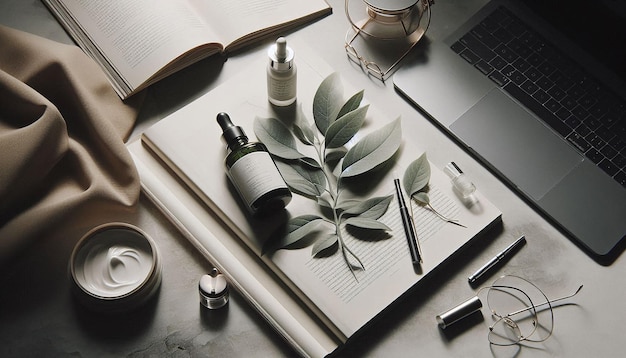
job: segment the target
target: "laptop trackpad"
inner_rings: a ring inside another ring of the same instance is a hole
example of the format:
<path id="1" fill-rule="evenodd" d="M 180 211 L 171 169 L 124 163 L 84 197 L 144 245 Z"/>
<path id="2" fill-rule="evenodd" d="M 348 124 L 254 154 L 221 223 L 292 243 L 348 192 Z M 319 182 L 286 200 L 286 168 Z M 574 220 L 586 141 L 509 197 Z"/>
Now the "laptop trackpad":
<path id="1" fill-rule="evenodd" d="M 537 200 L 541 198 L 573 169 L 584 158 L 573 151 L 571 147 L 523 108 L 517 104 L 498 88 L 492 90 L 453 123 L 449 126 L 453 133 L 469 146 L 520 189 Z"/>

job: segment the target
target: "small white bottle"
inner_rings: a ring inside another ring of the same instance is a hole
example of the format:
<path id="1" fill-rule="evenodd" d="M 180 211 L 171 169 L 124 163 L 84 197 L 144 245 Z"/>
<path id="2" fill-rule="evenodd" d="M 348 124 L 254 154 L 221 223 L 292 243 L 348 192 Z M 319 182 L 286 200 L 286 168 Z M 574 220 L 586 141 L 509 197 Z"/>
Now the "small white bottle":
<path id="1" fill-rule="evenodd" d="M 297 72 L 294 60 L 294 50 L 287 46 L 287 42 L 284 37 L 280 37 L 276 41 L 274 45 L 272 45 L 268 51 L 269 61 L 267 68 L 267 82 L 268 100 L 273 104 L 277 106 L 287 106 L 295 102 L 297 94 Z"/>
<path id="2" fill-rule="evenodd" d="M 467 178 L 463 172 L 454 162 L 450 162 L 444 168 L 444 172 L 450 177 L 453 187 L 454 191 L 458 194 L 463 201 L 467 203 L 472 203 L 476 201 L 475 192 L 476 188 L 472 182 Z"/>

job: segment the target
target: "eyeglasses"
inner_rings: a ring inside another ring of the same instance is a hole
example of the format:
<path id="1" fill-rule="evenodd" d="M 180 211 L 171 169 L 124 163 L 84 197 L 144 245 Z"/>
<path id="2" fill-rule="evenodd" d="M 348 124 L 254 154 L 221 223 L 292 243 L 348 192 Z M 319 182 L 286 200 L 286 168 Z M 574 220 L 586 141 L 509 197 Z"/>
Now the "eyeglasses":
<path id="1" fill-rule="evenodd" d="M 518 344 L 525 341 L 530 342 L 542 342 L 548 339 L 553 333 L 554 325 L 553 303 L 573 297 L 581 291 L 582 285 L 572 294 L 551 300 L 535 284 L 521 277 L 512 275 L 507 275 L 499 278 L 490 286 L 483 287 L 479 289 L 476 296 L 437 317 L 440 327 L 445 328 L 451 324 L 481 309 L 483 304 L 478 296 L 486 292 L 486 301 L 492 320 L 489 326 L 488 339 L 491 344 L 498 346 L 508 346 Z"/>
<path id="2" fill-rule="evenodd" d="M 371 37 L 372 35 L 363 30 L 369 21 L 369 20 L 360 27 L 354 24 L 346 34 L 345 43 L 344 45 L 348 58 L 352 61 L 360 65 L 363 70 L 368 74 L 384 82 L 388 76 L 407 55 L 415 45 L 424 35 L 430 23 L 431 14 L 430 5 L 435 2 L 432 0 L 419 0 L 421 8 L 420 15 L 420 21 L 425 12 L 427 15 L 427 21 L 425 26 L 420 25 L 414 32 L 406 35 L 410 45 L 400 56 L 387 70 L 383 70 L 376 62 L 367 60 L 364 56 L 360 55 L 356 48 L 352 45 L 359 35 L 364 34 Z M 346 9 L 348 5 L 346 0 Z M 401 23 L 404 28 L 404 23 Z"/>
<path id="3" fill-rule="evenodd" d="M 351 45 L 355 38 L 358 33 L 358 30 L 350 41 L 345 43 L 345 49 L 348 56 L 352 61 L 358 64 L 370 75 L 382 81 L 384 81 L 388 71 L 383 71 L 377 63 L 369 61 L 363 57 L 359 55 L 356 49 Z"/>

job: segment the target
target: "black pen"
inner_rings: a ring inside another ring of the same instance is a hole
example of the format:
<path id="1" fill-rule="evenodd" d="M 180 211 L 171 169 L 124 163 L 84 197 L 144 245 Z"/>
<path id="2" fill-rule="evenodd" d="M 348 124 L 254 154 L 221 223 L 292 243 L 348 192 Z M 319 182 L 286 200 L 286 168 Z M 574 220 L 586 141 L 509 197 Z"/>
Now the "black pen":
<path id="1" fill-rule="evenodd" d="M 490 269 L 503 259 L 513 253 L 516 248 L 523 244 L 526 240 L 524 235 L 523 235 L 499 253 L 480 268 L 468 278 L 470 285 L 476 281 Z"/>
<path id="2" fill-rule="evenodd" d="M 404 229 L 410 252 L 413 264 L 418 266 L 422 261 L 415 231 L 412 220 L 407 209 L 403 196 L 399 179 L 395 178 L 394 181 L 397 196 L 399 204 L 399 209 L 403 224 Z"/>

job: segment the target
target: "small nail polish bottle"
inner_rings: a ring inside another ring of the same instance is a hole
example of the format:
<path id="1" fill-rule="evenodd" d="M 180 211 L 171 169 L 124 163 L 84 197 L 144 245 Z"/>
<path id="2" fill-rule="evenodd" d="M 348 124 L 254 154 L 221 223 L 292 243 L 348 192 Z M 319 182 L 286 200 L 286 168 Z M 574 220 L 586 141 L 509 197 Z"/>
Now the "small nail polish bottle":
<path id="1" fill-rule="evenodd" d="M 444 171 L 451 179 L 454 191 L 465 201 L 473 201 L 476 188 L 473 183 L 469 180 L 463 172 L 454 162 L 449 162 L 444 169 Z"/>

